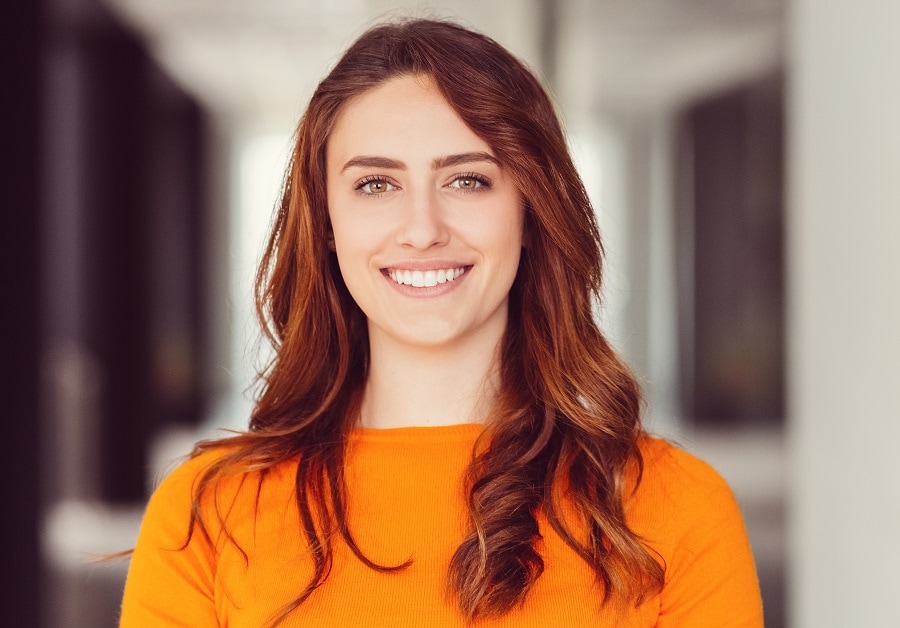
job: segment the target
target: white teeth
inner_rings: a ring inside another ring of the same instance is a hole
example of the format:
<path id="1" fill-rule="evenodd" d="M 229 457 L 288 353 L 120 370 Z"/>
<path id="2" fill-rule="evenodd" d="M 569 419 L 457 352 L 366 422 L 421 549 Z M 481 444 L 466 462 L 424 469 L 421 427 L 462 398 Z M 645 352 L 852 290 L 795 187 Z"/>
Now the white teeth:
<path id="1" fill-rule="evenodd" d="M 453 268 L 449 269 L 429 270 L 426 271 L 414 270 L 390 270 L 388 274 L 391 279 L 399 284 L 406 285 L 410 285 L 414 287 L 432 287 L 446 282 L 454 280 L 464 273 L 464 268 Z"/>

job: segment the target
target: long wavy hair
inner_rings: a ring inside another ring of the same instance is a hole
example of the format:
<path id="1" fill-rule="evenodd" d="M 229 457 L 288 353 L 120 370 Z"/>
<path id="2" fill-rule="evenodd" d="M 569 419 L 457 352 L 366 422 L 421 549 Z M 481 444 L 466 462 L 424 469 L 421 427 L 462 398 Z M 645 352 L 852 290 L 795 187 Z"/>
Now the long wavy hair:
<path id="1" fill-rule="evenodd" d="M 376 26 L 355 41 L 316 90 L 300 121 L 279 207 L 257 277 L 256 306 L 266 334 L 274 347 L 274 358 L 260 377 L 262 387 L 247 431 L 231 438 L 199 443 L 194 455 L 216 448 L 224 451 L 197 482 L 190 531 L 205 531 L 200 500 L 226 474 L 242 469 L 265 470 L 286 461 L 297 461 L 296 498 L 303 535 L 311 550 L 314 572 L 274 623 L 284 619 L 329 577 L 335 539 L 341 539 L 361 561 L 374 570 L 393 571 L 407 565 L 379 565 L 367 557 L 347 523 L 353 497 L 346 492 L 343 467 L 348 436 L 357 423 L 369 360 L 366 318 L 348 292 L 329 244 L 330 231 L 326 193 L 326 142 L 347 100 L 398 76 L 427 74 L 464 122 L 489 145 L 505 170 L 511 174 L 525 203 L 525 247 L 510 296 L 508 326 L 501 344 L 499 393 L 468 470 L 468 511 L 472 527 L 452 557 L 446 586 L 468 619 L 502 615 L 523 601 L 544 568 L 537 549 L 540 516 L 595 571 L 605 602 L 611 599 L 638 604 L 662 588 L 663 569 L 626 524 L 624 502 L 640 477 L 640 391 L 635 379 L 597 327 L 593 310 L 601 288 L 602 248 L 592 206 L 568 152 L 562 128 L 547 93 L 529 69 L 495 41 L 450 22 L 411 20 Z"/>

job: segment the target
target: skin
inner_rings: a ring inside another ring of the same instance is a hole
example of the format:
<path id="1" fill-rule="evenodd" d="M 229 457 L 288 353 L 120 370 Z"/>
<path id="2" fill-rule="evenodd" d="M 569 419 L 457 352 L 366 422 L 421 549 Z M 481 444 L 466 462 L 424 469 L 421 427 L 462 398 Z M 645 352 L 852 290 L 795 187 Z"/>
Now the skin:
<path id="1" fill-rule="evenodd" d="M 521 196 L 487 144 L 465 125 L 427 76 L 394 78 L 350 101 L 341 113 L 327 144 L 327 195 L 335 248 L 344 281 L 368 320 L 371 358 L 361 424 L 376 427 L 453 424 L 483 420 L 492 395 L 498 347 L 507 323 L 508 294 L 517 272 L 522 245 L 524 212 Z"/>

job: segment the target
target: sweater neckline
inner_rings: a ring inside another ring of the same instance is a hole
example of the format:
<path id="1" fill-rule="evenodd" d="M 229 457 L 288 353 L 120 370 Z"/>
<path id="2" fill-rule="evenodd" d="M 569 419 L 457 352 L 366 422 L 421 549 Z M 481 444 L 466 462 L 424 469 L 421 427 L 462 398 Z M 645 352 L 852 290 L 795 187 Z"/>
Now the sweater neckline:
<path id="1" fill-rule="evenodd" d="M 415 442 L 421 443 L 428 442 L 440 442 L 474 440 L 484 429 L 484 425 L 480 423 L 462 423 L 458 424 L 435 426 L 414 426 L 387 428 L 355 427 L 350 434 L 350 439 L 361 442 L 382 443 Z"/>

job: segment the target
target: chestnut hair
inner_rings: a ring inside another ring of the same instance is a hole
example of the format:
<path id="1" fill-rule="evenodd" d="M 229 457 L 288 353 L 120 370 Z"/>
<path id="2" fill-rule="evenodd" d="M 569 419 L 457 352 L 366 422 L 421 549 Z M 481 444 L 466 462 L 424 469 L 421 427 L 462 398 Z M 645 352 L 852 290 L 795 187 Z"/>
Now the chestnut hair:
<path id="1" fill-rule="evenodd" d="M 300 122 L 279 208 L 257 277 L 256 310 L 276 354 L 260 379 L 262 387 L 247 431 L 231 438 L 199 443 L 193 455 L 215 448 L 224 452 L 203 474 L 195 492 L 190 534 L 197 525 L 205 536 L 200 497 L 227 473 L 236 470 L 264 470 L 288 460 L 297 460 L 296 495 L 302 530 L 311 552 L 315 572 L 294 602 L 281 611 L 279 621 L 301 604 L 329 575 L 336 531 L 358 559 L 374 570 L 393 571 L 408 565 L 383 566 L 368 559 L 349 528 L 343 465 L 348 436 L 358 421 L 369 356 L 366 318 L 348 293 L 331 248 L 326 192 L 326 143 L 347 101 L 397 76 L 429 76 L 456 113 L 487 144 L 516 184 L 525 205 L 525 243 L 518 272 L 510 293 L 508 323 L 501 345 L 499 393 L 468 470 L 468 504 L 472 530 L 453 554 L 447 579 L 448 589 L 468 619 L 504 614 L 523 601 L 545 566 L 534 544 L 541 537 L 536 515 L 542 514 L 556 533 L 593 569 L 602 588 L 604 603 L 612 599 L 638 604 L 660 590 L 664 571 L 626 524 L 624 501 L 640 479 L 640 391 L 635 379 L 596 326 L 593 306 L 600 292 L 602 249 L 593 209 L 568 152 L 561 126 L 548 95 L 528 68 L 492 39 L 449 22 L 418 19 L 376 26 L 358 38 L 316 90 Z"/>

